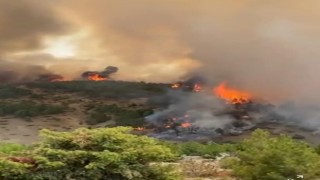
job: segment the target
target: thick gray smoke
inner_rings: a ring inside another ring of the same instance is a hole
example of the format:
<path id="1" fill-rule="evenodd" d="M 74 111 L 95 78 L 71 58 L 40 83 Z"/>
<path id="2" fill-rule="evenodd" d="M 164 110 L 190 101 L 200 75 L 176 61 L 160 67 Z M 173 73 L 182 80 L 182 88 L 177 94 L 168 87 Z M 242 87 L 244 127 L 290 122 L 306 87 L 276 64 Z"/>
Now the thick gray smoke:
<path id="1" fill-rule="evenodd" d="M 145 118 L 149 123 L 161 126 L 162 120 L 166 120 L 167 117 L 171 117 L 176 115 L 176 117 L 183 116 L 186 114 L 191 117 L 195 121 L 191 123 L 197 127 L 216 128 L 222 128 L 227 125 L 231 123 L 233 119 L 227 115 L 216 116 L 214 115 L 223 112 L 227 106 L 215 97 L 209 94 L 177 91 L 170 91 L 167 97 L 165 97 L 175 101 L 164 110 L 159 111 Z"/>
<path id="2" fill-rule="evenodd" d="M 238 88 L 250 91 L 256 95 L 274 102 L 280 102 L 286 100 L 293 100 L 314 103 L 320 102 L 320 96 L 315 96 L 320 88 L 320 81 L 318 75 L 320 52 L 318 51 L 319 39 L 320 14 L 319 10 L 320 2 L 312 0 L 258 0 L 243 0 L 239 1 L 231 0 L 208 0 L 198 1 L 172 0 L 157 0 L 153 1 L 145 0 L 122 1 L 114 0 L 102 1 L 92 0 L 89 8 L 85 0 L 67 0 L 65 8 L 76 14 L 82 23 L 93 28 L 95 35 L 101 38 L 102 46 L 131 68 L 141 72 L 141 76 L 155 80 L 160 80 L 164 81 L 179 77 L 187 69 L 189 73 L 191 69 L 188 64 L 195 68 L 195 62 L 202 64 L 198 71 L 214 82 L 226 81 Z M 169 74 L 170 78 L 164 74 Z M 183 61 L 187 59 L 191 61 Z"/>
<path id="3" fill-rule="evenodd" d="M 146 73 L 150 79 L 170 80 L 163 72 L 169 73 L 171 77 L 176 77 L 185 72 L 180 69 L 187 69 L 190 73 L 190 68 L 182 59 L 190 59 L 188 63 L 195 67 L 194 61 L 202 65 L 197 71 L 211 81 L 213 85 L 222 81 L 226 81 L 233 86 L 276 104 L 280 104 L 287 101 L 294 101 L 299 107 L 280 109 L 279 112 L 287 117 L 299 116 L 299 121 L 304 124 L 315 125 L 319 122 L 319 111 L 309 110 L 309 103 L 317 107 L 320 102 L 320 96 L 317 95 L 320 88 L 319 68 L 320 51 L 318 49 L 320 42 L 320 20 L 320 1 L 308 0 L 285 0 L 281 1 L 275 0 L 244 0 L 240 1 L 230 0 L 208 0 L 198 1 L 172 0 L 150 1 L 146 0 L 122 1 L 111 0 L 102 2 L 97 0 L 92 2 L 92 7 L 88 8 L 86 1 L 70 0 L 72 6 L 77 3 L 74 11 L 88 21 L 83 22 L 93 27 L 103 42 L 104 46 L 112 52 L 121 60 L 132 66 L 143 63 L 145 67 L 155 64 L 163 65 L 164 68 L 151 69 L 152 73 Z M 181 63 L 181 68 L 176 68 L 172 71 L 162 64 L 173 64 L 173 62 Z"/>
<path id="4" fill-rule="evenodd" d="M 0 56 L 21 52 L 36 50 L 43 47 L 42 41 L 44 37 L 64 34 L 69 26 L 61 19 L 62 15 L 70 23 L 91 31 L 83 43 L 81 51 L 93 55 L 85 59 L 63 60 L 52 63 L 56 63 L 56 69 L 74 70 L 80 73 L 87 67 L 99 67 L 106 59 L 116 63 L 127 75 L 121 74 L 128 79 L 154 81 L 173 81 L 192 71 L 202 74 L 214 85 L 219 82 L 226 81 L 235 87 L 250 92 L 256 96 L 277 104 L 287 101 L 294 101 L 299 107 L 280 109 L 283 114 L 299 113 L 300 122 L 309 122 L 313 124 L 318 121 L 318 111 L 309 111 L 309 103 L 317 107 L 320 102 L 320 96 L 317 95 L 320 88 L 320 78 L 318 78 L 320 66 L 320 52 L 318 48 L 320 44 L 320 10 L 320 1 L 314 0 L 209 0 L 196 1 L 176 0 L 133 0 L 129 1 L 113 0 L 104 1 L 98 0 L 91 0 L 89 6 L 87 0 L 44 1 L 30 0 L 0 0 Z M 12 71 L 4 68 L 1 77 L 22 72 L 16 70 Z M 97 46 L 91 47 L 91 43 Z"/>

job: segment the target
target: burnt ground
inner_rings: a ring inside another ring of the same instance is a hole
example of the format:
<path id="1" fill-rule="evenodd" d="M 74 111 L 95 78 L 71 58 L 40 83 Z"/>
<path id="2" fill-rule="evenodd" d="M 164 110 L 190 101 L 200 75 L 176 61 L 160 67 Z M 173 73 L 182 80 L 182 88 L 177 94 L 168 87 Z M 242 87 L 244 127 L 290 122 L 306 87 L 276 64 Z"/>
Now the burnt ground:
<path id="1" fill-rule="evenodd" d="M 23 108 L 14 112 L 8 111 L 4 111 L 3 107 L 0 107 L 0 140 L 3 141 L 30 144 L 39 140 L 38 132 L 43 128 L 60 131 L 68 131 L 82 127 L 106 127 L 120 125 L 116 122 L 121 120 L 121 124 L 135 125 L 140 126 L 141 121 L 145 115 L 144 109 L 156 108 L 147 103 L 149 97 L 160 95 L 164 93 L 168 85 L 162 84 L 149 84 L 141 82 L 134 83 L 130 82 L 127 84 L 121 81 L 120 85 L 114 82 L 110 83 L 104 82 L 65 82 L 61 83 L 45 83 L 41 84 L 0 86 L 0 103 L 18 103 L 24 101 L 31 101 L 39 104 L 60 105 L 66 108 L 63 112 L 55 114 L 33 114 L 32 116 L 24 114 Z M 152 132 L 148 129 L 148 133 L 144 132 L 139 132 L 160 138 L 176 141 L 185 141 L 189 140 L 202 141 L 212 141 L 220 143 L 231 142 L 238 142 L 249 136 L 253 130 L 248 130 L 236 135 L 228 135 L 216 136 L 214 133 L 206 131 L 194 133 L 184 133 L 177 137 L 174 131 L 161 134 Z M 296 139 L 300 139 L 314 145 L 320 144 L 320 135 L 317 135 L 314 131 L 301 128 L 295 126 L 272 122 L 267 122 L 254 127 L 270 131 L 272 135 L 287 134 Z M 104 116 L 91 116 L 92 112 L 97 113 Z M 115 113 L 108 110 L 109 107 L 114 108 Z M 106 107 L 106 109 L 99 109 L 100 105 Z M 101 118 L 109 117 L 105 121 L 101 121 Z M 123 118 L 134 123 L 124 122 Z M 119 119 L 117 116 L 124 116 Z M 99 118 L 97 120 L 91 118 Z"/>

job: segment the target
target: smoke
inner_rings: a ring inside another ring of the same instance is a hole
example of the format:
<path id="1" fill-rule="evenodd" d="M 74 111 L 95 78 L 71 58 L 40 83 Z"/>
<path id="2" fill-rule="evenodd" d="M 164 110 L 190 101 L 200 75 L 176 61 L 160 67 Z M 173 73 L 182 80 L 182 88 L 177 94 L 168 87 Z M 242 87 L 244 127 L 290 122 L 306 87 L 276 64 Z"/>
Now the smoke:
<path id="1" fill-rule="evenodd" d="M 24 82 L 37 80 L 41 74 L 42 75 L 50 74 L 53 73 L 43 65 L 45 63 L 33 63 L 30 61 L 25 61 L 22 57 L 21 61 L 12 57 L 16 54 L 30 52 L 38 50 L 44 47 L 43 40 L 45 37 L 62 35 L 69 32 L 70 27 L 54 10 L 47 0 L 42 1 L 30 0 L 16 0 L 14 1 L 0 0 L 0 76 L 0 83 Z M 44 62 L 46 59 L 42 59 Z"/>
<path id="2" fill-rule="evenodd" d="M 56 14 L 53 9 L 50 5 L 47 0 L 42 1 L 30 0 L 16 0 L 14 1 L 0 0 L 0 51 L 1 55 L 13 52 L 25 51 L 38 49 L 38 48 L 42 47 L 42 40 L 45 36 L 56 35 L 61 35 L 65 33 L 69 28 L 67 24 Z"/>
<path id="3" fill-rule="evenodd" d="M 165 81 L 176 80 L 191 72 L 201 74 L 214 85 L 224 80 L 230 85 L 245 91 L 251 92 L 254 96 L 262 98 L 275 104 L 280 104 L 286 101 L 292 101 L 302 105 L 287 112 L 299 112 L 300 121 L 308 121 L 313 122 L 317 120 L 318 111 L 305 111 L 310 103 L 317 106 L 320 101 L 320 96 L 317 95 L 320 88 L 320 78 L 318 78 L 320 66 L 320 52 L 317 48 L 320 44 L 320 20 L 320 1 L 308 0 L 258 0 L 244 0 L 240 1 L 230 0 L 211 0 L 195 1 L 173 0 L 157 0 L 153 1 L 145 0 L 122 1 L 110 0 L 102 2 L 98 0 L 92 0 L 89 8 L 85 0 L 68 0 L 64 5 L 67 9 L 72 7 L 71 12 L 77 14 L 77 18 L 85 25 L 92 27 L 95 36 L 100 38 L 101 46 L 106 49 L 121 62 L 125 62 L 122 69 L 127 70 L 126 66 L 137 71 L 131 78 L 141 78 L 149 80 Z M 311 118 L 305 114 L 314 114 Z"/>
<path id="4" fill-rule="evenodd" d="M 226 115 L 222 116 L 217 116 L 213 115 L 223 112 L 227 106 L 215 97 L 211 95 L 202 93 L 197 93 L 178 91 L 169 91 L 165 98 L 171 99 L 171 104 L 164 110 L 159 111 L 145 118 L 147 122 L 157 125 L 163 125 L 161 119 L 165 120 L 173 115 L 177 115 L 177 117 L 187 114 L 194 120 L 192 124 L 198 127 L 215 128 L 222 128 L 232 122 L 232 118 Z"/>
<path id="5" fill-rule="evenodd" d="M 87 0 L 76 0 L 54 1 L 44 0 L 40 2 L 35 0 L 0 0 L 0 56 L 11 56 L 16 53 L 27 52 L 43 48 L 43 39 L 49 36 L 53 37 L 65 34 L 71 26 L 82 27 L 89 30 L 88 36 L 78 44 L 80 54 L 91 55 L 87 57 L 77 56 L 67 60 L 62 58 L 55 61 L 44 60 L 31 65 L 30 69 L 45 71 L 47 63 L 51 66 L 50 70 L 57 74 L 76 74 L 89 68 L 98 68 L 107 61 L 121 68 L 123 73 L 118 75 L 127 80 L 169 81 L 176 80 L 194 71 L 202 75 L 214 85 L 222 80 L 233 86 L 275 103 L 291 100 L 299 104 L 319 104 L 320 98 L 317 94 L 320 87 L 320 80 L 318 76 L 320 52 L 318 48 L 320 44 L 320 13 L 319 8 L 320 2 L 312 0 L 258 0 L 244 0 L 240 1 L 232 0 L 208 0 L 196 1 L 174 0 L 134 0 L 128 1 L 110 0 L 106 1 L 92 0 L 88 6 Z M 34 72 L 26 69 L 24 64 L 21 73 L 19 64 L 25 63 L 16 61 L 17 65 L 8 69 L 2 68 L 1 77 L 14 77 L 11 81 L 33 77 Z M 301 114 L 307 113 L 300 105 Z M 62 66 L 67 70 L 61 73 Z"/>
<path id="6" fill-rule="evenodd" d="M 87 71 L 83 73 L 82 74 L 81 76 L 86 79 L 90 79 L 91 76 L 95 76 L 95 75 L 99 78 L 103 78 L 108 79 L 112 78 L 110 76 L 118 71 L 118 67 L 113 66 L 109 66 L 105 68 L 104 71 L 98 72 L 100 71 Z"/>
<path id="7" fill-rule="evenodd" d="M 250 91 L 257 95 L 275 101 L 291 100 L 320 102 L 320 97 L 314 97 L 320 87 L 320 81 L 318 75 L 320 52 L 316 49 L 320 43 L 319 38 L 320 13 L 318 10 L 320 3 L 312 0 L 286 0 L 282 1 L 270 0 L 262 0 L 258 2 L 253 0 L 233 1 L 208 0 L 193 2 L 188 2 L 181 0 L 147 1 L 149 0 L 119 1 L 111 0 L 102 2 L 97 0 L 92 0 L 89 8 L 85 0 L 69 0 L 63 4 L 70 12 L 76 14 L 79 21 L 93 29 L 94 35 L 100 38 L 102 47 L 118 58 L 119 62 L 125 62 L 123 66 L 136 68 L 140 73 L 136 73 L 134 78 L 140 77 L 150 80 L 164 81 L 176 79 L 202 65 L 197 72 L 203 74 L 214 83 L 224 80 L 238 88 Z M 140 66 L 143 62 L 144 66 Z"/>
<path id="8" fill-rule="evenodd" d="M 11 61 L 0 60 L 0 83 L 10 83 L 27 82 L 40 80 L 43 81 L 51 81 L 64 78 L 60 75 L 56 75 L 52 74 L 52 72 L 45 68 L 45 67 L 37 65 L 32 65 L 25 63 L 9 62 Z"/>

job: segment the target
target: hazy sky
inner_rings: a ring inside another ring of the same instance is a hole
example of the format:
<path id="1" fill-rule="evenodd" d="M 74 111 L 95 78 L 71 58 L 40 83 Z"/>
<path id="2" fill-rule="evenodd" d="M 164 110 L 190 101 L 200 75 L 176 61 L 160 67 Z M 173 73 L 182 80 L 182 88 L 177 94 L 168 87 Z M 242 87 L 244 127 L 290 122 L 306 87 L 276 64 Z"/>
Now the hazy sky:
<path id="1" fill-rule="evenodd" d="M 115 78 L 129 80 L 165 81 L 173 81 L 186 74 L 196 70 L 214 82 L 225 80 L 237 87 L 250 91 L 258 95 L 272 99 L 293 98 L 320 102 L 320 98 L 317 94 L 320 89 L 320 79 L 318 75 L 320 68 L 320 10 L 320 0 L 203 0 L 199 1 L 187 0 L 68 0 L 0 0 L 0 77 L 3 71 L 18 71 L 22 79 L 30 73 L 51 72 L 61 74 L 70 79 L 79 77 L 82 71 L 91 70 L 103 70 L 107 65 L 119 66 L 119 72 Z"/>

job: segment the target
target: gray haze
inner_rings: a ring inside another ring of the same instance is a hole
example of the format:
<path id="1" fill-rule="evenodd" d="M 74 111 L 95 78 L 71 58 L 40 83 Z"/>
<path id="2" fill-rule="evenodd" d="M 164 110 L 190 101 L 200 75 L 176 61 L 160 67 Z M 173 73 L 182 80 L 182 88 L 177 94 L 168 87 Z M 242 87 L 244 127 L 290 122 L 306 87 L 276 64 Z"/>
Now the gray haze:
<path id="1" fill-rule="evenodd" d="M 37 67 L 40 71 L 49 71 L 56 74 L 61 74 L 71 79 L 79 76 L 79 73 L 91 69 L 97 69 L 109 64 L 119 67 L 121 71 L 118 77 L 124 80 L 139 80 L 164 82 L 174 81 L 191 73 L 195 72 L 203 74 L 214 85 L 222 81 L 227 81 L 230 85 L 250 92 L 254 95 L 275 103 L 281 103 L 289 100 L 302 105 L 311 104 L 317 106 L 320 102 L 318 94 L 320 87 L 319 71 L 320 67 L 320 52 L 318 48 L 320 44 L 320 0 L 204 0 L 200 1 L 178 0 L 110 0 L 106 1 L 94 0 L 59 0 L 55 1 L 47 0 L 40 1 L 36 0 L 0 0 L 0 59 L 6 59 L 0 73 L 2 77 L 8 73 L 15 74 L 23 74 L 22 79 L 30 77 L 27 72 L 34 73 L 33 68 Z M 32 51 L 44 49 L 44 39 L 50 36 L 53 42 L 57 38 L 74 34 L 83 29 L 87 30 L 87 35 L 82 39 L 71 44 L 78 48 L 77 54 L 68 58 L 53 57 L 47 54 L 37 54 Z M 309 118 L 314 122 L 318 120 L 317 111 L 304 111 L 300 114 L 316 114 Z M 21 70 L 21 63 L 24 68 L 30 70 Z M 9 62 L 16 65 L 6 65 Z M 24 56 L 25 51 L 30 54 Z"/>
<path id="2" fill-rule="evenodd" d="M 157 0 L 153 1 L 143 0 L 124 1 L 112 0 L 105 1 L 93 0 L 89 6 L 84 0 L 67 0 L 64 8 L 74 7 L 71 12 L 76 13 L 83 24 L 93 27 L 95 35 L 101 37 L 101 43 L 121 60 L 131 67 L 135 67 L 143 73 L 148 72 L 143 67 L 152 67 L 152 63 L 160 66 L 156 69 L 149 68 L 151 72 L 146 78 L 161 81 L 178 78 L 184 73 L 190 72 L 198 63 L 202 64 L 201 71 L 214 82 L 225 80 L 237 87 L 250 91 L 259 96 L 275 101 L 282 101 L 286 99 L 313 102 L 320 102 L 320 96 L 316 95 L 320 87 L 320 81 L 318 75 L 320 52 L 317 48 L 320 44 L 320 0 L 258 0 L 205 0 L 201 1 L 171 0 Z M 174 67 L 174 71 L 165 65 L 181 63 L 181 68 Z M 144 63 L 142 67 L 136 66 Z M 187 72 L 180 69 L 187 69 Z M 170 78 L 165 73 L 169 74 Z"/>
<path id="3" fill-rule="evenodd" d="M 194 125 L 198 127 L 213 128 L 223 128 L 232 122 L 232 118 L 227 115 L 223 116 L 215 116 L 214 113 L 222 112 L 226 109 L 226 105 L 218 99 L 210 94 L 202 93 L 197 93 L 177 91 L 169 91 L 169 92 L 166 98 L 169 98 L 175 100 L 164 110 L 158 111 L 151 115 L 145 118 L 148 122 L 157 125 L 159 125 L 161 117 L 169 115 L 173 115 L 175 113 L 184 113 L 181 115 L 187 114 L 191 117 L 195 119 L 195 122 L 190 122 Z"/>

